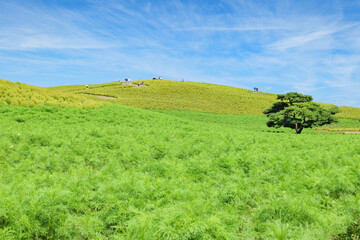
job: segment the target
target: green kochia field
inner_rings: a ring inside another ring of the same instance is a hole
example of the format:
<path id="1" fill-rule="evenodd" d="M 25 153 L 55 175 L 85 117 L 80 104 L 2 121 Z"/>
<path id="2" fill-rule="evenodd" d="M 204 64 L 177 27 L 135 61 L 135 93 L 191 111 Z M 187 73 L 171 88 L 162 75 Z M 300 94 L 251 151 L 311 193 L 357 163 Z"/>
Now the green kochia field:
<path id="1" fill-rule="evenodd" d="M 172 112 L 151 111 L 115 105 L 93 109 L 42 107 L 31 108 L 8 106 L 0 106 L 0 239 L 333 239 L 359 221 L 360 207 L 360 143 L 360 135 L 353 134 L 321 133 L 306 129 L 300 136 L 287 129 L 268 129 L 265 116 L 242 116 L 170 111 Z"/>

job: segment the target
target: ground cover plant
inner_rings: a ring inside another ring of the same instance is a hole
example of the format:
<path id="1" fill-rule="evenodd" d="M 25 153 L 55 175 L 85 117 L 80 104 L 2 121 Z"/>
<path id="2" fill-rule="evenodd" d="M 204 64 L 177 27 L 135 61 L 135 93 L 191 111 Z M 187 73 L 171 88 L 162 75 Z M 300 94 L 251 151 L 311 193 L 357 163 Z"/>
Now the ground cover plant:
<path id="1" fill-rule="evenodd" d="M 265 116 L 247 116 L 171 111 L 151 111 L 116 105 L 102 107 L 94 109 L 84 108 L 36 107 L 32 108 L 0 105 L 0 239 L 333 239 L 337 236 L 345 237 L 350 227 L 359 220 L 360 207 L 359 188 L 360 181 L 359 166 L 359 136 L 334 133 L 321 133 L 306 128 L 300 136 L 287 129 L 267 129 Z"/>

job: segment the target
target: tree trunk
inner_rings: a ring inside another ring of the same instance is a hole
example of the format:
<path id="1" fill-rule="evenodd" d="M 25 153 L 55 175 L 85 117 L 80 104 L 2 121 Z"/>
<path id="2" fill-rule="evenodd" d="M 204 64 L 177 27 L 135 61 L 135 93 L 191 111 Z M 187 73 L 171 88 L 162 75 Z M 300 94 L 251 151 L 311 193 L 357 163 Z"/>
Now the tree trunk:
<path id="1" fill-rule="evenodd" d="M 297 134 L 301 134 L 302 130 L 303 130 L 303 126 L 299 127 L 298 124 L 299 123 L 295 123 L 295 129 Z"/>

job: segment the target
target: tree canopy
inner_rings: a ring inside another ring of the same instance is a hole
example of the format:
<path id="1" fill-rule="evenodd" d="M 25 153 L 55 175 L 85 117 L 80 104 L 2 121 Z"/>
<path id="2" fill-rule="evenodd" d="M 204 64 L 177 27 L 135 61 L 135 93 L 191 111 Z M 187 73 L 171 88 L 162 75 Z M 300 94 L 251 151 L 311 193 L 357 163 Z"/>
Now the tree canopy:
<path id="1" fill-rule="evenodd" d="M 300 134 L 304 128 L 310 128 L 314 126 L 320 126 L 331 123 L 338 120 L 334 115 L 340 111 L 336 106 L 326 109 L 317 104 L 311 101 L 313 100 L 312 96 L 302 94 L 294 92 L 290 92 L 286 94 L 278 94 L 277 99 L 281 101 L 276 102 L 269 108 L 264 111 L 268 118 L 267 126 L 276 128 L 283 127 L 288 127 L 295 130 L 297 134 Z"/>

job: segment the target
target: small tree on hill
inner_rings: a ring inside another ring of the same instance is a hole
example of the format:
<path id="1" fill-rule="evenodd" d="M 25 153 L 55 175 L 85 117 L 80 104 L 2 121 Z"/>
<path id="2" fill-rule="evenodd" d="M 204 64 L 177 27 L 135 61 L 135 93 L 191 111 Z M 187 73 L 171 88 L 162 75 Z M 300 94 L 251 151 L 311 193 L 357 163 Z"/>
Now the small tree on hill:
<path id="1" fill-rule="evenodd" d="M 320 126 L 331 123 L 338 120 L 334 115 L 339 112 L 339 109 L 335 106 L 329 109 L 325 109 L 316 103 L 312 102 L 313 98 L 309 95 L 305 95 L 294 92 L 292 92 L 285 94 L 278 94 L 277 99 L 281 101 L 275 103 L 269 108 L 264 111 L 268 118 L 267 126 L 279 128 L 280 127 L 288 127 L 292 129 L 295 129 L 297 134 L 300 134 L 304 128 L 310 128 L 314 126 Z"/>

